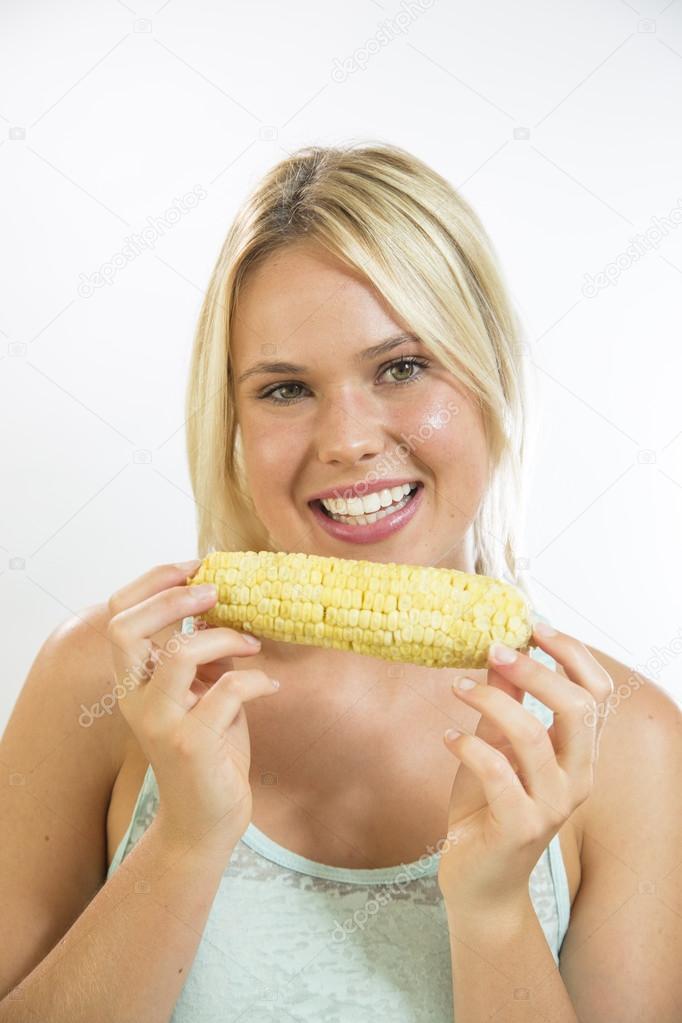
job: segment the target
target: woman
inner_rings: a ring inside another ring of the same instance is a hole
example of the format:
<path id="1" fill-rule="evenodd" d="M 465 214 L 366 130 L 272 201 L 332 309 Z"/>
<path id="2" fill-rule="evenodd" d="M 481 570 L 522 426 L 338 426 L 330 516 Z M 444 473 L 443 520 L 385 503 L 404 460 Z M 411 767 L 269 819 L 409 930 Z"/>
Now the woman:
<path id="1" fill-rule="evenodd" d="M 68 897 L 38 871 L 48 862 L 37 833 L 48 828 L 47 800 L 38 798 L 28 821 L 16 822 L 21 796 L 3 797 L 14 875 L 5 873 L 7 922 L 22 938 L 4 973 L 4 1019 L 30 1019 L 50 1008 L 50 1019 L 96 1018 L 162 1020 L 450 1020 L 671 1021 L 680 1017 L 680 893 L 679 711 L 657 685 L 539 618 L 529 654 L 493 648 L 488 668 L 467 672 L 401 664 L 334 650 L 248 639 L 228 628 L 193 628 L 193 617 L 215 604 L 215 592 L 193 593 L 184 585 L 200 562 L 155 567 L 53 635 L 35 663 L 3 741 L 5 763 L 18 763 L 17 750 L 48 748 L 29 712 L 46 698 L 49 667 L 69 665 L 68 708 L 85 694 L 73 749 L 60 752 L 49 803 L 57 824 L 68 815 L 63 790 L 108 840 L 87 852 L 63 849 L 71 884 Z M 521 337 L 487 237 L 474 212 L 442 177 L 397 146 L 372 145 L 300 150 L 270 171 L 238 213 L 213 272 L 195 338 L 187 401 L 188 457 L 198 513 L 199 550 L 280 550 L 443 567 L 506 578 L 525 590 L 515 556 L 527 413 Z M 77 745 L 92 724 L 95 781 L 74 783 Z M 30 892 L 38 886 L 46 897 L 41 927 L 29 923 Z"/>

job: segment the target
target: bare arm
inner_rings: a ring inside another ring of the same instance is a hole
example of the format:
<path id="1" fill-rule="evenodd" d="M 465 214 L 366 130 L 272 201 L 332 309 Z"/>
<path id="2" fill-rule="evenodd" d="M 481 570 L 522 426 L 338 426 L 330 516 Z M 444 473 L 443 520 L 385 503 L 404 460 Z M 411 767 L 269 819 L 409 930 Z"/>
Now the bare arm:
<path id="1" fill-rule="evenodd" d="M 674 702 L 659 686 L 601 654 L 594 653 L 612 676 L 618 698 L 602 732 L 597 780 L 590 796 L 575 814 L 582 830 L 581 883 L 572 910 L 557 969 L 529 899 L 466 916 L 448 909 L 456 1015 L 458 1023 L 493 1017 L 506 1021 L 550 1019 L 559 1023 L 655 1020 L 664 1023 L 680 1020 L 682 997 L 679 963 L 682 941 L 680 885 L 680 848 L 682 844 L 682 806 L 679 781 L 682 776 L 681 714 Z"/>
<path id="2" fill-rule="evenodd" d="M 220 880 L 250 816 L 249 749 L 244 702 L 277 691 L 263 671 L 232 671 L 230 654 L 256 650 L 230 629 L 214 629 L 188 637 L 174 654 L 158 659 L 152 676 L 115 701 L 118 714 L 124 706 L 149 749 L 160 793 L 160 805 L 155 820 L 113 876 L 106 881 L 106 810 L 120 755 L 117 716 L 97 716 L 87 728 L 81 721 L 82 710 L 110 696 L 113 682 L 111 654 L 128 656 L 133 644 L 119 612 L 108 616 L 105 646 L 100 629 L 107 616 L 99 607 L 90 622 L 83 618 L 59 628 L 43 646 L 24 685 L 0 745 L 0 761 L 8 779 L 18 774 L 27 784 L 0 784 L 0 906 L 0 947 L 7 951 L 0 959 L 0 1023 L 101 1021 L 165 1023 L 169 1019 L 196 953 Z M 140 618 L 144 644 L 181 621 L 187 600 L 194 606 L 198 597 L 170 584 L 185 574 L 184 566 L 157 566 L 114 596 L 133 624 Z M 198 663 L 213 665 L 217 656 L 227 670 L 206 689 L 196 672 Z"/>
<path id="3" fill-rule="evenodd" d="M 122 740 L 128 728 L 118 712 L 100 717 L 87 729 L 78 724 L 82 709 L 97 703 L 112 690 L 105 638 L 108 613 L 100 604 L 63 623 L 46 641 L 35 658 L 0 743 L 0 906 L 0 1021 L 42 1022 L 46 1021 L 167 1020 L 191 965 L 221 876 L 231 854 L 228 842 L 214 859 L 203 842 L 182 856 L 182 848 L 164 833 L 162 812 L 107 882 L 106 813 L 112 785 L 120 764 Z"/>
<path id="4" fill-rule="evenodd" d="M 584 828 L 581 856 L 582 878 L 561 952 L 561 972 L 580 1019 L 594 1023 L 645 1020 L 668 1023 L 682 1019 L 682 871 L 680 865 L 682 854 L 682 714 L 672 698 L 653 682 L 600 654 L 611 671 L 617 696 L 610 705 L 602 737 L 601 767 L 593 795 L 581 810 Z"/>
<path id="5" fill-rule="evenodd" d="M 168 1023 L 193 961 L 221 878 L 232 852 L 203 842 L 192 847 L 179 847 L 167 832 L 160 811 L 154 821 L 78 919 L 42 962 L 0 1002 L 0 1023 L 31 1023 L 48 1019 L 53 1023 L 90 1023 L 93 1019 L 115 1023 Z"/>
<path id="6" fill-rule="evenodd" d="M 467 918 L 460 914 L 449 914 L 453 995 L 457 1023 L 496 1018 L 507 1023 L 550 1020 L 554 1023 L 579 1023 L 567 990 L 560 975 L 529 896 L 517 904 L 493 907 L 488 915 L 476 913 Z"/>

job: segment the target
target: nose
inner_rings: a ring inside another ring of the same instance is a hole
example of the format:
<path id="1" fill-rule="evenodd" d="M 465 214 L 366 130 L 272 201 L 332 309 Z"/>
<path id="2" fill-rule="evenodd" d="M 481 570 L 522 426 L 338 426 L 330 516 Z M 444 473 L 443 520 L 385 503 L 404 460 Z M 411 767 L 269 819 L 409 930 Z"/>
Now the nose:
<path id="1" fill-rule="evenodd" d="M 385 425 L 377 415 L 370 412 L 367 403 L 353 402 L 338 397 L 328 401 L 316 424 L 315 434 L 319 461 L 332 463 L 336 462 L 353 464 L 361 460 L 368 460 L 381 454 L 385 446 Z"/>

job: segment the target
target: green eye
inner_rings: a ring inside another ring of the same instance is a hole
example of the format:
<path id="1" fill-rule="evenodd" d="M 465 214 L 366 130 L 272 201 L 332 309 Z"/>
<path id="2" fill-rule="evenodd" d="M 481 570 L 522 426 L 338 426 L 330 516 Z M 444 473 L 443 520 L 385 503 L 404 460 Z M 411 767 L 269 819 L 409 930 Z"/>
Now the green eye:
<path id="1" fill-rule="evenodd" d="M 288 388 L 292 388 L 301 387 L 301 385 L 296 383 L 291 383 L 280 385 L 262 397 L 268 397 L 278 391 L 284 390 Z M 293 401 L 298 400 L 295 398 L 286 398 L 282 399 L 275 399 L 283 404 L 291 403 Z"/>
<path id="2" fill-rule="evenodd" d="M 292 388 L 305 388 L 305 385 L 298 382 L 285 382 L 270 389 L 258 396 L 259 400 L 267 399 L 276 405 L 287 405 L 299 401 L 300 397 L 281 398 L 275 396 L 276 392 Z M 430 364 L 429 360 L 415 356 L 407 356 L 395 360 L 380 371 L 381 376 L 397 367 L 403 366 L 416 367 L 420 370 L 427 368 Z M 422 373 L 411 373 L 406 379 L 392 381 L 398 386 L 411 383 L 419 379 Z"/>
<path id="3" fill-rule="evenodd" d="M 398 361 L 387 368 L 386 372 L 394 369 L 399 366 L 407 366 L 411 370 L 415 363 L 416 362 L 412 359 L 405 358 Z M 406 382 L 413 379 L 413 375 L 410 371 L 410 376 L 404 381 L 396 381 L 399 382 Z"/>

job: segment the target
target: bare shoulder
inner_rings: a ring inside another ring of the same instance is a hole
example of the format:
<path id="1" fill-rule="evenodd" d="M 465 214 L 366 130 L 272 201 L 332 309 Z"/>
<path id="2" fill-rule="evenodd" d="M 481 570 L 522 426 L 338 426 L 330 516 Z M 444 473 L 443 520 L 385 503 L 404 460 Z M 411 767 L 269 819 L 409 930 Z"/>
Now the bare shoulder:
<path id="1" fill-rule="evenodd" d="M 637 670 L 588 645 L 589 652 L 613 680 L 613 692 L 605 705 L 598 706 L 597 712 L 604 723 L 599 738 L 598 755 L 592 793 L 574 814 L 582 842 L 582 833 L 586 832 L 613 852 L 618 848 L 624 853 L 638 851 L 635 858 L 638 863 L 646 849 L 640 829 L 650 824 L 660 830 L 665 817 L 675 812 L 679 815 L 679 780 L 682 776 L 682 714 L 676 701 L 659 685 Z"/>
<path id="2" fill-rule="evenodd" d="M 120 718 L 109 717 L 113 727 L 90 728 L 90 710 L 101 706 L 106 693 L 113 685 L 107 630 L 109 613 L 106 605 L 97 604 L 76 612 L 52 630 L 38 650 L 16 700 L 2 739 L 6 762 L 24 764 L 50 746 L 55 750 L 69 740 L 68 745 L 73 747 L 73 736 L 83 737 L 97 731 L 97 741 L 93 747 L 102 766 L 106 767 L 107 758 L 101 754 L 110 752 L 115 762 L 115 747 L 112 743 Z"/>
<path id="3" fill-rule="evenodd" d="M 107 865 L 106 815 L 114 782 L 119 770 L 125 721 L 113 713 L 97 721 L 91 714 L 104 705 L 113 685 L 107 638 L 108 610 L 98 604 L 80 611 L 53 629 L 39 648 L 16 700 L 0 742 L 0 757 L 8 776 L 8 783 L 0 787 L 0 903 L 4 909 L 0 917 L 0 990 L 6 991 L 28 974 L 64 934 L 104 883 Z"/>
<path id="4" fill-rule="evenodd" d="M 104 602 L 89 606 L 76 612 L 53 631 L 39 653 L 45 658 L 59 658 L 59 675 L 69 678 L 73 684 L 60 696 L 69 709 L 70 715 L 83 729 L 90 729 L 97 721 L 97 732 L 103 749 L 108 753 L 112 768 L 112 784 L 123 760 L 125 746 L 130 730 L 113 696 L 114 676 L 107 630 L 111 615 L 108 604 Z"/>
<path id="5" fill-rule="evenodd" d="M 609 674 L 613 682 L 613 692 L 605 707 L 598 709 L 604 720 L 604 725 L 600 738 L 599 762 L 605 782 L 609 776 L 612 785 L 630 788 L 628 774 L 653 781 L 657 770 L 676 767 L 674 757 L 681 752 L 682 714 L 674 698 L 649 677 L 594 648 L 588 647 L 589 652 Z"/>

